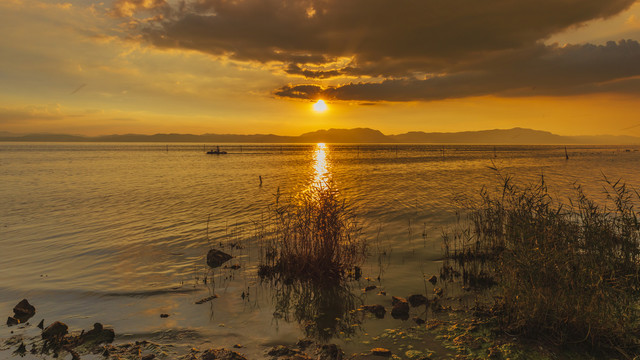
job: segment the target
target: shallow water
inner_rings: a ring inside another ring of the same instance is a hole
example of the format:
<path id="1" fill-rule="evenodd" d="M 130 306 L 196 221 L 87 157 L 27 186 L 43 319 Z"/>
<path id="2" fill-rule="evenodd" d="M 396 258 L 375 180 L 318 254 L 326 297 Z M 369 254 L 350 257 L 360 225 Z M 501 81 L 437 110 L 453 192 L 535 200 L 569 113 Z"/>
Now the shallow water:
<path id="1" fill-rule="evenodd" d="M 543 174 L 552 192 L 564 199 L 571 194 L 572 184 L 581 183 L 595 198 L 603 200 L 603 174 L 612 180 L 620 178 L 638 190 L 640 186 L 640 153 L 638 147 L 576 146 L 568 148 L 570 159 L 566 161 L 564 147 L 556 146 L 369 145 L 224 145 L 227 155 L 205 155 L 203 145 L 178 144 L 0 143 L 0 314 L 11 315 L 11 308 L 24 297 L 38 308 L 33 322 L 63 320 L 73 329 L 89 329 L 96 320 L 113 326 L 120 340 L 151 339 L 177 345 L 230 346 L 241 342 L 245 354 L 262 354 L 266 345 L 292 342 L 304 335 L 304 320 L 352 302 L 391 304 L 390 295 L 404 296 L 424 291 L 423 275 L 437 274 L 441 255 L 440 233 L 456 221 L 455 197 L 475 195 L 481 187 L 499 184 L 493 166 L 523 182 L 532 182 Z M 254 235 L 255 224 L 265 217 L 278 191 L 293 197 L 319 177 L 333 180 L 358 217 L 371 247 L 364 274 L 387 292 L 387 297 L 360 291 L 368 282 L 350 283 L 351 294 L 320 294 L 308 289 L 274 291 L 272 285 L 260 282 L 256 276 L 259 248 Z M 388 328 L 411 324 L 388 318 L 384 320 L 366 319 L 352 333 L 336 330 L 334 339 L 353 350 L 368 349 L 367 340 Z M 234 254 L 241 269 L 206 270 L 204 256 L 212 244 Z M 331 298 L 335 300 L 302 309 L 296 299 Z M 215 292 L 220 298 L 198 306 L 194 302 Z M 6 338 L 10 329 L 1 325 L 0 338 Z M 288 313 L 282 296 L 289 294 L 289 309 Z M 168 319 L 160 319 L 159 313 L 171 314 Z M 229 248 L 238 242 L 244 249 Z"/>

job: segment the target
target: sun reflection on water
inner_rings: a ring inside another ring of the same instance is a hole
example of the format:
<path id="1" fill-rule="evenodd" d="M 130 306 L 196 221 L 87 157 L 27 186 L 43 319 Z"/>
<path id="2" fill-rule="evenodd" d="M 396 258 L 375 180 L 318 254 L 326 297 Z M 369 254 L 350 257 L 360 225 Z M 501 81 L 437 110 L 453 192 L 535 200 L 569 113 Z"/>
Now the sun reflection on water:
<path id="1" fill-rule="evenodd" d="M 327 157 L 327 146 L 323 143 L 317 143 L 316 148 L 314 152 L 314 172 L 313 179 L 309 187 L 311 189 L 327 189 L 331 174 L 329 171 L 329 163 Z"/>

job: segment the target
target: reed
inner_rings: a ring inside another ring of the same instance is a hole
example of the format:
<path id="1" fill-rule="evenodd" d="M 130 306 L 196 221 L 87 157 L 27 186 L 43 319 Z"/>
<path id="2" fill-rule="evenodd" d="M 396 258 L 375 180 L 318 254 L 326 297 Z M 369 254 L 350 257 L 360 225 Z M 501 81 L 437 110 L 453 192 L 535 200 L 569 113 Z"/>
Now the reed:
<path id="1" fill-rule="evenodd" d="M 355 270 L 365 259 L 365 243 L 355 216 L 332 183 L 319 183 L 294 198 L 283 200 L 279 190 L 276 196 L 275 204 L 271 210 L 270 228 L 263 244 L 263 260 L 258 273 L 263 277 L 279 276 L 287 280 L 311 280 L 321 283 L 340 281 Z"/>
<path id="2" fill-rule="evenodd" d="M 639 214 L 634 208 L 634 202 L 640 199 L 639 195 L 620 182 L 605 181 L 608 203 L 598 204 L 589 198 L 580 186 L 575 185 L 575 196 L 563 204 L 551 198 L 543 177 L 536 183 L 524 186 L 515 184 L 510 176 L 500 176 L 501 186 L 497 193 L 482 189 L 479 202 L 470 209 L 470 226 L 464 231 L 445 236 L 445 254 L 463 268 L 467 278 L 489 277 L 496 282 L 497 301 L 494 313 L 505 331 L 539 339 L 545 339 L 557 344 L 588 343 L 598 348 L 614 349 L 625 356 L 640 350 L 637 333 L 640 329 L 640 229 Z"/>

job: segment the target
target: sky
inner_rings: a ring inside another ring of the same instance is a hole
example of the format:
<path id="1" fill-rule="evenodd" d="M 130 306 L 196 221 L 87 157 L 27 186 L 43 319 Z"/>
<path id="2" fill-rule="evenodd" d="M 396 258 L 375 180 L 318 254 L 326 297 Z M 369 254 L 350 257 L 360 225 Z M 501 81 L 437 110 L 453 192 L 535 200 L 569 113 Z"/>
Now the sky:
<path id="1" fill-rule="evenodd" d="M 411 131 L 444 132 L 520 127 L 550 131 L 562 135 L 640 135 L 640 0 L 159 0 L 56 1 L 52 0 L 0 0 L 0 125 L 0 131 L 17 133 L 63 133 L 84 135 L 178 133 L 216 133 L 297 135 L 318 129 L 368 127 L 393 135 Z M 326 102 L 328 110 L 321 113 L 312 109 L 318 98 Z"/>

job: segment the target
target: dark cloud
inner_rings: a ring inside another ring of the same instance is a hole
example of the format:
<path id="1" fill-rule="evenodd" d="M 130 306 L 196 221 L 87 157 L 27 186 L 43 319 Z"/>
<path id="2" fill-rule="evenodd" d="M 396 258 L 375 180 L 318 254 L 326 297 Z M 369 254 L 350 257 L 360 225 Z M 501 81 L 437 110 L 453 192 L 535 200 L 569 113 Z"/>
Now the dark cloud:
<path id="1" fill-rule="evenodd" d="M 148 42 L 158 47 L 196 50 L 215 55 L 224 55 L 236 60 L 279 64 L 286 73 L 317 80 L 344 76 L 383 79 L 379 82 L 357 82 L 335 87 L 322 88 L 311 85 L 288 85 L 276 91 L 279 96 L 298 98 L 331 97 L 336 99 L 396 101 L 470 96 L 494 93 L 513 94 L 572 91 L 576 88 L 597 88 L 594 84 L 637 73 L 637 65 L 628 64 L 630 58 L 636 59 L 635 42 L 603 46 L 579 45 L 567 48 L 549 47 L 540 44 L 552 35 L 590 20 L 609 17 L 627 9 L 635 0 L 356 0 L 200 0 L 184 1 L 169 9 L 164 1 L 118 0 L 117 3 L 141 6 L 148 3 L 164 15 L 159 21 L 142 24 L 136 31 Z"/>
<path id="2" fill-rule="evenodd" d="M 495 94 L 507 96 L 560 95 L 582 94 L 597 92 L 640 92 L 639 80 L 633 77 L 640 76 L 640 45 L 637 41 L 627 40 L 616 43 L 611 42 L 601 46 L 589 45 L 574 45 L 562 47 L 538 45 L 521 51 L 504 54 L 493 62 L 486 61 L 476 64 L 468 70 L 446 75 L 435 76 L 425 79 L 392 79 L 374 83 L 350 83 L 345 85 L 324 88 L 314 85 L 287 85 L 276 91 L 276 96 L 309 99 L 323 98 L 327 99 L 365 101 L 396 101 L 435 100 Z"/>
<path id="3" fill-rule="evenodd" d="M 285 70 L 287 74 L 297 75 L 301 75 L 307 78 L 325 79 L 328 78 L 340 76 L 345 74 L 345 70 L 316 70 L 302 69 L 299 65 L 291 63 Z"/>

